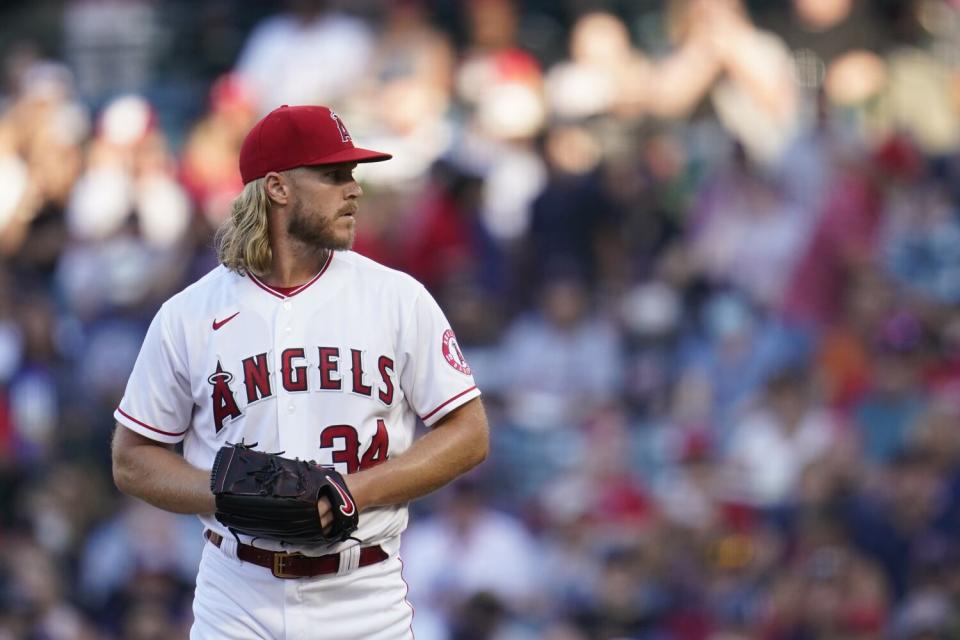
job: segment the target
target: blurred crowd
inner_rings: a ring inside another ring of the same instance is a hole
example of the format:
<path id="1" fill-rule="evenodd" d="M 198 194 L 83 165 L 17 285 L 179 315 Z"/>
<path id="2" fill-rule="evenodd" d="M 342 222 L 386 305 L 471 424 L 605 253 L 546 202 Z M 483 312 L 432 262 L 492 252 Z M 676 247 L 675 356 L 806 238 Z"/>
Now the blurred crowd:
<path id="1" fill-rule="evenodd" d="M 210 241 L 241 185 L 236 163 L 242 137 L 262 114 L 281 104 L 332 104 L 364 145 L 394 153 L 394 161 L 358 169 L 365 191 L 356 250 L 424 281 L 446 310 L 482 390 L 492 426 L 492 457 L 465 481 L 415 504 L 402 551 L 417 638 L 463 640 L 791 640 L 960 638 L 960 3 L 953 0 L 690 0 L 648 1 L 428 0 L 152 2 L 148 0 L 66 0 L 4 4 L 0 19 L 0 639 L 185 638 L 202 538 L 195 518 L 170 515 L 118 494 L 109 476 L 112 417 L 148 324 L 162 301 L 216 265 Z"/>

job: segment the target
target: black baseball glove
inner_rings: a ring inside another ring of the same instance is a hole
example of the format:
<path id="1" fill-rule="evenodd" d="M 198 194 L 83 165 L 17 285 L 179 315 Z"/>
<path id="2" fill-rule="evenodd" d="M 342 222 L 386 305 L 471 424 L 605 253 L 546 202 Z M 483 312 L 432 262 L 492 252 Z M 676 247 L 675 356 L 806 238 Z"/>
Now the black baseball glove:
<path id="1" fill-rule="evenodd" d="M 357 529 L 359 517 L 357 507 L 342 476 L 334 468 L 318 466 L 315 462 L 284 458 L 279 455 L 252 450 L 255 445 L 241 443 L 222 447 L 217 453 L 211 475 L 211 488 L 216 500 L 216 518 L 233 532 L 298 544 L 331 544 L 345 540 Z M 333 521 L 325 531 L 321 525 L 317 504 L 321 497 L 327 497 L 332 507 Z"/>

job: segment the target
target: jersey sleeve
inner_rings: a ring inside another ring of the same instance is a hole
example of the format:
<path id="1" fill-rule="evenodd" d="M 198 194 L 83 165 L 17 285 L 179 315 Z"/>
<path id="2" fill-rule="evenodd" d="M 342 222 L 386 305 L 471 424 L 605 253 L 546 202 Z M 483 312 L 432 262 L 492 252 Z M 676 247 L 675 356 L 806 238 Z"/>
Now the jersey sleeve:
<path id="1" fill-rule="evenodd" d="M 411 406 L 427 426 L 431 426 L 455 409 L 480 395 L 469 366 L 463 356 L 455 335 L 438 304 L 426 290 L 420 287 L 411 316 L 411 323 L 402 334 L 405 342 L 400 347 L 406 357 L 400 376 L 400 383 Z"/>
<path id="2" fill-rule="evenodd" d="M 167 312 L 165 306 L 157 314 L 152 321 L 127 384 L 124 396 L 114 414 L 118 423 L 146 437 L 165 443 L 176 443 L 183 440 L 188 430 L 193 407 L 189 378 L 185 364 L 185 354 L 173 339 L 167 323 Z"/>

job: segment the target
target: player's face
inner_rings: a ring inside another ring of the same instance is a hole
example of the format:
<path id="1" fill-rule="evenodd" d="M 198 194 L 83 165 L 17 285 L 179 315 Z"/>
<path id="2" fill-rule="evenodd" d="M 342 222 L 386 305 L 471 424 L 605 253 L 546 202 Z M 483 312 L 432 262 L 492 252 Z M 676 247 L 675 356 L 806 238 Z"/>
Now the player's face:
<path id="1" fill-rule="evenodd" d="M 293 201 L 287 229 L 289 235 L 306 244 L 319 248 L 337 250 L 350 249 L 355 239 L 355 217 L 358 210 L 358 200 L 363 192 L 353 176 L 356 162 L 315 167 L 302 167 L 293 172 Z"/>

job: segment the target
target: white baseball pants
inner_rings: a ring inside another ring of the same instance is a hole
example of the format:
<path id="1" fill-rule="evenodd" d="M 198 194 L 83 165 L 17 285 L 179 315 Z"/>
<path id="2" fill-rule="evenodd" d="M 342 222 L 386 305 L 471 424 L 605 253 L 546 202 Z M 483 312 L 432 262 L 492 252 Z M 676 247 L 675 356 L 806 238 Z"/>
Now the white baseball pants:
<path id="1" fill-rule="evenodd" d="M 413 637 L 411 628 L 413 609 L 406 600 L 407 586 L 401 576 L 402 563 L 395 554 L 382 561 L 341 576 L 333 574 L 314 578 L 290 579 L 275 578 L 268 569 L 231 557 L 229 543 L 224 550 L 208 543 L 204 547 L 198 575 L 193 606 L 194 622 L 190 634 L 190 640 L 409 640 Z"/>

